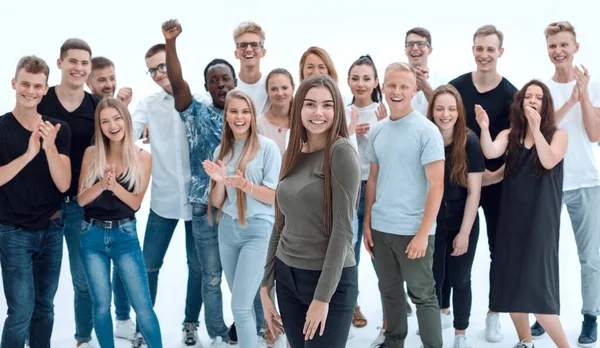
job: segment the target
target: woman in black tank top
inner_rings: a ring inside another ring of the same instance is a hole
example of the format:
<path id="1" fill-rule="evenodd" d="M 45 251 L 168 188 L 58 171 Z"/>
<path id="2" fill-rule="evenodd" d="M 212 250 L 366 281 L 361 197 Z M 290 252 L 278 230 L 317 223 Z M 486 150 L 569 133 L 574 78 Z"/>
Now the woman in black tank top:
<path id="1" fill-rule="evenodd" d="M 136 314 L 143 338 L 138 334 L 138 340 L 146 340 L 148 347 L 162 347 L 160 327 L 150 299 L 146 269 L 136 230 L 135 213 L 140 207 L 149 182 L 151 170 L 151 156 L 134 145 L 131 117 L 125 104 L 113 98 L 105 98 L 98 104 L 95 115 L 95 130 L 94 145 L 87 148 L 84 155 L 79 185 L 78 203 L 84 208 L 85 214 L 80 237 L 80 254 L 92 297 L 94 328 L 101 347 L 114 348 L 113 328 L 110 308 L 111 302 L 111 260 L 120 277 Z"/>

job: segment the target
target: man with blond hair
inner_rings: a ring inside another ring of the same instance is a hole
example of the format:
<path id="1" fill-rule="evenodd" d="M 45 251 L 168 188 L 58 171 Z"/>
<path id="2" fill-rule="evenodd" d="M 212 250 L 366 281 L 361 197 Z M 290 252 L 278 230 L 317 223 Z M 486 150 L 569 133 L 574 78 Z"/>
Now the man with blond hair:
<path id="1" fill-rule="evenodd" d="M 545 29 L 548 57 L 556 69 L 552 78 L 546 82 L 552 96 L 556 110 L 555 116 L 558 127 L 568 131 L 569 144 L 564 160 L 563 201 L 567 207 L 575 237 L 581 266 L 582 313 L 584 317 L 578 343 L 579 347 L 593 347 L 597 340 L 597 326 L 596 319 L 600 312 L 600 215 L 597 210 L 600 205 L 600 171 L 595 155 L 594 145 L 600 138 L 600 83 L 590 81 L 590 74 L 584 66 L 578 67 L 573 64 L 574 56 L 579 50 L 575 29 L 571 23 L 565 21 L 552 23 Z M 532 338 L 539 338 L 544 334 L 543 323 L 536 322 L 532 327 Z"/>

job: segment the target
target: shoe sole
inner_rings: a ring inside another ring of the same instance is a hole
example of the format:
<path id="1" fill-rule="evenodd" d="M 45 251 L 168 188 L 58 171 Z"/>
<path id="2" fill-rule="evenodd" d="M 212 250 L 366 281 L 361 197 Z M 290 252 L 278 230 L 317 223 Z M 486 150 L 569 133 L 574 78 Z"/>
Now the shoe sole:
<path id="1" fill-rule="evenodd" d="M 486 337 L 486 341 L 490 343 L 498 343 L 503 341 L 503 337 L 499 339 L 495 340 L 489 339 L 491 338 Z"/>
<path id="2" fill-rule="evenodd" d="M 578 342 L 578 346 L 584 348 L 588 348 L 596 346 L 597 342 L 589 343 L 585 344 L 581 343 Z"/>
<path id="3" fill-rule="evenodd" d="M 547 333 L 542 333 L 544 334 L 538 335 L 536 336 L 532 335 L 532 339 L 535 340 L 537 340 L 543 338 L 546 334 Z"/>

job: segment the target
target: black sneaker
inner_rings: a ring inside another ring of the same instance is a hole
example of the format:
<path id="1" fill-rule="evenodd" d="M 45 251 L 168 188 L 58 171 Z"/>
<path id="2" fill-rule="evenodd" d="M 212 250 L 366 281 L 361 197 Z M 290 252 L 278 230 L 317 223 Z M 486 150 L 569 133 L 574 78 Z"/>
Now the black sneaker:
<path id="1" fill-rule="evenodd" d="M 531 332 L 533 340 L 534 339 L 538 339 L 545 335 L 545 331 L 540 324 L 536 321 L 531 327 Z"/>
<path id="2" fill-rule="evenodd" d="M 229 329 L 229 344 L 234 345 L 238 343 L 237 330 L 236 332 L 235 322 L 234 322 Z"/>
<path id="3" fill-rule="evenodd" d="M 586 320 L 584 319 L 582 326 L 581 333 L 578 339 L 578 343 L 579 347 L 583 347 L 585 348 L 592 347 L 596 345 L 597 337 L 597 325 L 596 321 Z"/>

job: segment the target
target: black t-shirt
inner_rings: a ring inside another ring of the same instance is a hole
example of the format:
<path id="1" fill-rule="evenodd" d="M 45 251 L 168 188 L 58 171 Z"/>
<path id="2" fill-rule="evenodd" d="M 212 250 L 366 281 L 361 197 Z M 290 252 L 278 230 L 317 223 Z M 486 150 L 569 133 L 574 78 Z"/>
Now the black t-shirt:
<path id="1" fill-rule="evenodd" d="M 53 182 L 44 149 L 40 149 L 38 155 L 29 163 L 11 180 L 0 187 L 0 221 L 14 225 L 24 229 L 34 231 L 44 228 L 49 221 L 52 215 L 61 209 L 63 195 Z M 27 150 L 31 133 L 20 124 L 11 111 L 0 118 L 0 166 L 6 165 L 24 154 Z M 69 156 L 70 150 L 71 134 L 69 126 L 64 122 L 48 117 L 42 116 L 43 121 L 49 121 L 53 124 L 61 123 L 61 127 L 54 142 L 60 155 Z"/>
<path id="2" fill-rule="evenodd" d="M 445 147 L 445 156 L 446 160 L 445 165 L 444 192 L 442 205 L 438 214 L 438 223 L 446 225 L 446 227 L 454 229 L 459 229 L 463 219 L 466 201 L 468 194 L 468 189 L 455 183 L 450 180 L 450 176 L 453 165 L 452 160 L 453 143 Z M 485 171 L 484 158 L 478 137 L 474 133 L 468 132 L 465 150 L 467 155 L 468 173 L 480 173 Z"/>
<path id="3" fill-rule="evenodd" d="M 449 82 L 460 92 L 466 112 L 467 127 L 474 131 L 479 138 L 481 130 L 476 120 L 474 108 L 475 104 L 481 105 L 486 111 L 488 115 L 490 123 L 489 130 L 493 140 L 500 132 L 510 127 L 509 122 L 510 105 L 513 97 L 517 90 L 507 79 L 503 77 L 499 85 L 490 91 L 483 93 L 478 92 L 473 82 L 472 73 L 466 73 Z M 485 158 L 485 166 L 489 171 L 494 171 L 501 167 L 505 159 L 501 158 L 489 160 Z"/>
<path id="4" fill-rule="evenodd" d="M 68 112 L 61 104 L 56 94 L 55 87 L 51 87 L 38 106 L 38 113 L 66 122 L 70 127 L 72 136 L 71 143 L 71 167 L 72 175 L 71 188 L 64 194 L 68 196 L 77 196 L 78 192 L 78 185 L 83 156 L 86 148 L 91 146 L 95 128 L 94 121 L 95 110 L 100 98 L 92 95 L 86 92 L 82 102 L 78 108 L 72 112 Z"/>
<path id="5" fill-rule="evenodd" d="M 105 190 L 93 201 L 84 207 L 85 213 L 85 217 L 89 219 L 90 218 L 101 220 L 120 220 L 126 218 L 133 218 L 135 214 L 134 210 L 122 201 L 112 192 L 108 190 Z M 126 182 L 120 177 L 117 181 L 126 189 L 128 189 L 128 182 Z M 132 192 L 132 189 L 127 191 Z"/>

